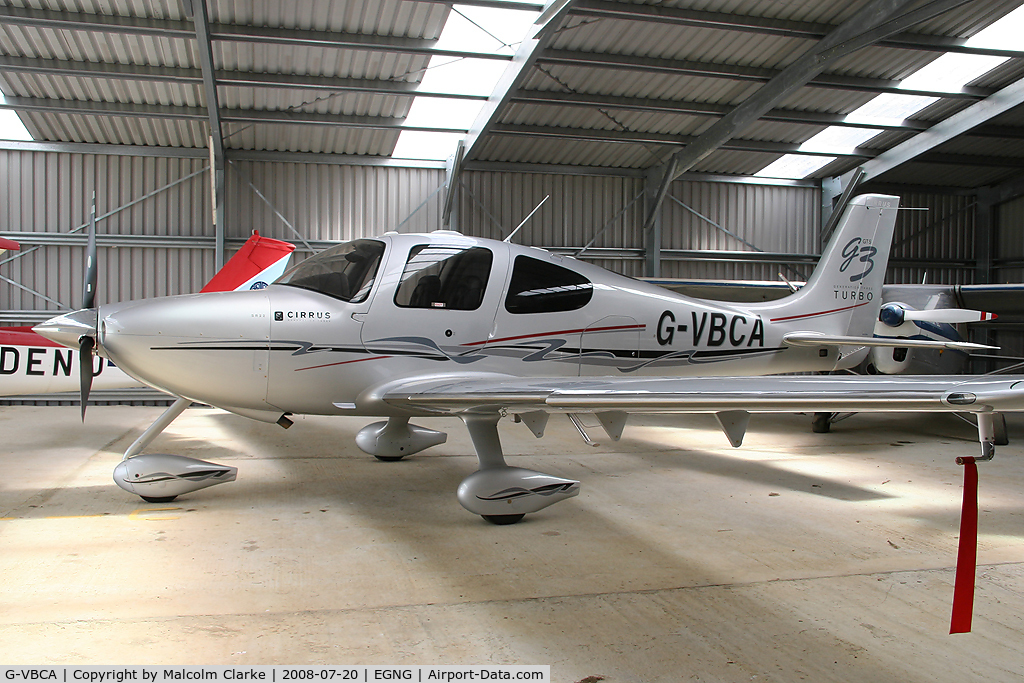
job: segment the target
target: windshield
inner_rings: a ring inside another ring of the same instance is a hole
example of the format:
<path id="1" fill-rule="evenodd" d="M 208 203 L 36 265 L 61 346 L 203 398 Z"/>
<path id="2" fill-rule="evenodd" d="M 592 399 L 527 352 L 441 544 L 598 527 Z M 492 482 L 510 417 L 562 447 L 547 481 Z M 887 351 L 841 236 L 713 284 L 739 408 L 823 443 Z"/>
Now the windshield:
<path id="1" fill-rule="evenodd" d="M 384 243 L 375 240 L 361 239 L 335 246 L 311 257 L 285 272 L 275 283 L 297 287 L 321 293 L 348 302 L 357 303 L 366 300 L 374 281 L 385 247 Z"/>

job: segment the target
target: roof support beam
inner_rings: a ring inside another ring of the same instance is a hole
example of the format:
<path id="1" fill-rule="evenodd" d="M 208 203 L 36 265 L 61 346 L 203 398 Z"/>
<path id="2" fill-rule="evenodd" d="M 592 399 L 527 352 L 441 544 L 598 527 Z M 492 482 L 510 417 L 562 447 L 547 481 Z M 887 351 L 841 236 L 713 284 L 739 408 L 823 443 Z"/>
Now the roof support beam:
<path id="1" fill-rule="evenodd" d="M 200 121 L 209 121 L 209 113 L 205 108 L 164 105 L 147 105 L 131 103 L 96 102 L 34 98 L 10 97 L 0 100 L 0 109 L 55 114 L 109 116 L 123 116 Z M 329 126 L 349 128 L 367 128 L 389 130 L 411 130 L 432 132 L 465 133 L 465 128 L 406 126 L 403 118 L 353 115 L 341 115 L 273 110 L 221 109 L 218 115 L 220 123 L 300 124 Z"/>
<path id="2" fill-rule="evenodd" d="M 512 102 L 535 105 L 598 107 L 616 110 L 651 112 L 717 118 L 725 116 L 731 109 L 728 105 L 710 103 L 627 97 L 575 92 L 571 93 L 552 91 L 519 91 L 511 98 Z M 837 126 L 908 131 L 922 131 L 927 129 L 930 123 L 908 119 L 898 124 L 849 122 L 844 115 L 800 110 L 771 109 L 760 118 L 765 120 L 821 126 Z"/>
<path id="3" fill-rule="evenodd" d="M 445 56 L 503 61 L 511 61 L 512 57 L 504 54 L 435 48 L 437 41 L 397 36 L 385 36 L 362 34 L 349 34 L 338 32 L 272 28 L 222 24 L 211 26 L 211 36 L 214 40 L 237 42 L 368 51 L 379 51 L 430 56 Z"/>
<path id="4" fill-rule="evenodd" d="M 0 8 L 0 24 L 8 25 L 31 26 L 56 30 L 87 31 L 120 34 L 145 35 L 154 37 L 192 40 L 195 36 L 195 30 L 191 22 L 170 20 L 112 16 L 72 12 L 64 12 L 4 6 Z"/>
<path id="5" fill-rule="evenodd" d="M 498 114 L 509 100 L 513 92 L 518 89 L 570 9 L 575 0 L 552 0 L 543 14 L 537 19 L 531 32 L 520 44 L 512 60 L 499 79 L 488 101 L 484 104 L 459 147 L 462 151 L 462 158 L 456 161 L 453 167 L 454 171 L 448 179 L 447 193 L 454 192 L 459 185 L 459 173 L 463 161 L 472 160 L 497 120 Z M 450 204 L 447 195 L 444 203 Z"/>
<path id="6" fill-rule="evenodd" d="M 540 63 L 606 69 L 613 69 L 696 77 L 768 83 L 783 74 L 781 70 L 767 68 L 686 60 L 665 59 L 639 56 L 582 52 L 566 50 L 547 50 L 536 59 Z M 905 94 L 960 99 L 983 99 L 995 91 L 989 88 L 967 87 L 956 93 L 904 89 L 899 87 L 899 81 L 895 80 L 828 74 L 817 74 L 804 84 L 808 87 L 882 93 Z"/>
<path id="7" fill-rule="evenodd" d="M 253 87 L 392 95 L 478 100 L 485 100 L 487 96 L 418 91 L 419 83 L 384 80 L 217 70 L 214 75 L 219 87 Z M 153 81 L 203 86 L 202 69 L 178 67 L 159 67 L 133 64 L 82 62 L 69 60 L 35 59 L 0 55 L 0 71 L 11 73 L 28 73 L 58 77 Z"/>
<path id="8" fill-rule="evenodd" d="M 208 157 L 207 151 L 203 149 L 179 147 L 165 147 L 130 145 L 66 142 L 16 141 L 0 140 L 0 150 L 31 153 L 32 152 L 124 156 L 168 158 L 203 159 Z"/>
<path id="9" fill-rule="evenodd" d="M 233 161 L 276 162 L 431 169 L 445 172 L 445 161 L 398 160 L 387 157 L 325 153 L 269 151 L 234 149 L 225 149 L 227 159 Z M 207 150 L 194 148 L 137 146 L 114 144 L 24 141 L 0 141 L 0 150 L 30 153 L 34 152 L 192 159 L 207 159 Z M 642 169 L 615 167 L 592 167 L 545 164 L 476 161 L 467 163 L 465 171 L 533 173 L 631 178 L 640 179 L 644 177 Z M 817 181 L 689 173 L 680 178 L 684 180 L 733 184 L 813 188 L 818 186 Z"/>
<path id="10" fill-rule="evenodd" d="M 121 80 L 138 80 L 198 85 L 202 85 L 202 73 L 200 69 L 177 67 L 163 67 L 114 63 L 85 62 L 70 60 L 30 58 L 0 55 L 0 71 L 8 73 L 25 73 L 59 77 L 112 79 Z"/>
<path id="11" fill-rule="evenodd" d="M 202 121 L 209 120 L 206 108 L 168 105 L 146 105 L 131 103 L 101 102 L 20 97 L 7 97 L 0 100 L 0 109 L 56 114 L 110 116 L 130 116 L 144 118 L 154 118 Z"/>
<path id="12" fill-rule="evenodd" d="M 699 137 L 675 134 L 597 129 L 586 129 L 501 123 L 493 125 L 491 134 L 518 135 L 616 143 L 691 145 L 699 141 Z M 842 153 L 826 150 L 818 151 L 801 151 L 799 143 L 782 143 L 770 141 L 733 138 L 719 145 L 723 149 L 759 152 L 770 154 L 802 153 L 827 157 L 840 156 L 867 158 L 872 158 L 878 155 L 880 151 L 864 148 L 858 148 Z"/>
<path id="13" fill-rule="evenodd" d="M 573 15 L 641 22 L 646 22 L 782 36 L 817 41 L 825 37 L 835 26 L 828 24 L 742 15 L 655 5 L 638 5 L 602 0 L 579 0 L 571 10 Z M 1024 52 L 1013 50 L 967 47 L 965 39 L 903 32 L 879 41 L 879 45 L 902 49 L 1000 56 L 1015 58 L 1024 57 Z"/>
<path id="14" fill-rule="evenodd" d="M 936 124 L 927 130 L 896 146 L 863 165 L 865 176 L 863 182 L 867 182 L 900 165 L 918 158 L 957 136 L 968 133 L 982 124 L 1024 102 L 1024 79 L 1015 82 L 999 91 L 995 94 Z"/>
<path id="15" fill-rule="evenodd" d="M 225 184 L 226 162 L 224 150 L 220 112 L 206 4 L 206 0 L 182 0 L 186 15 L 194 21 L 196 48 L 201 66 L 204 97 L 208 114 L 212 197 L 212 219 L 216 243 L 215 254 L 215 267 L 218 271 L 224 265 Z"/>
<path id="16" fill-rule="evenodd" d="M 512 60 L 509 56 L 458 50 L 438 50 L 433 47 L 438 41 L 403 37 L 273 28 L 225 24 L 208 24 L 208 33 L 211 40 L 316 47 L 369 51 L 382 51 L 408 54 L 437 55 L 507 61 Z M 191 22 L 160 19 L 144 19 L 132 17 L 120 17 L 74 12 L 61 12 L 0 6 L 0 24 L 37 27 L 48 29 L 151 36 L 165 39 L 172 38 L 195 41 L 197 31 Z M 187 3 L 200 0 L 183 0 Z"/>
<path id="17" fill-rule="evenodd" d="M 662 183 L 645 222 L 645 229 L 653 224 L 671 184 L 676 176 L 689 170 L 771 109 L 780 101 L 800 88 L 834 61 L 881 39 L 963 3 L 966 0 L 935 0 L 915 10 L 899 15 L 913 0 L 873 0 L 856 14 L 831 32 L 810 50 L 802 55 L 767 84 L 714 124 L 694 142 L 672 156 L 667 166 L 673 172 L 664 174 Z"/>

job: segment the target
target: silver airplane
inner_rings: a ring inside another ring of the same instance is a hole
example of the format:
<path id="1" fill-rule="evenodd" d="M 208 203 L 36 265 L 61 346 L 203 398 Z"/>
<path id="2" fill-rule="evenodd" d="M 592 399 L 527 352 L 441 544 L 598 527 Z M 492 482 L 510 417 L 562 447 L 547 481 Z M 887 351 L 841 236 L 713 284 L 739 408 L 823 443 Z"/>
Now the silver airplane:
<path id="1" fill-rule="evenodd" d="M 579 493 L 579 482 L 506 465 L 498 435 L 498 420 L 509 416 L 541 437 L 551 413 L 566 413 L 589 441 L 578 414 L 594 414 L 611 440 L 620 438 L 629 413 L 714 413 L 732 446 L 741 445 L 750 412 L 951 411 L 978 413 L 983 457 L 993 454 L 992 417 L 998 411 L 1024 410 L 1024 377 L 880 377 L 774 374 L 821 372 L 854 367 L 876 346 L 972 350 L 989 347 L 947 340 L 881 339 L 873 336 L 899 198 L 869 194 L 852 200 L 813 274 L 801 290 L 778 301 L 736 304 L 690 298 L 545 250 L 443 231 L 426 234 L 390 233 L 337 245 L 291 268 L 270 287 L 257 291 L 197 294 L 104 305 L 57 317 L 34 328 L 47 338 L 106 357 L 136 379 L 180 398 L 127 451 L 114 476 L 118 485 L 149 500 L 164 500 L 236 477 L 235 469 L 169 454 L 141 454 L 150 441 L 194 400 L 250 418 L 290 427 L 292 414 L 373 416 L 386 418 L 361 429 L 355 441 L 362 450 L 383 460 L 397 460 L 446 441 L 446 434 L 409 423 L 418 416 L 459 416 L 468 427 L 480 466 L 462 482 L 456 495 L 464 508 L 496 524 L 508 524 Z"/>

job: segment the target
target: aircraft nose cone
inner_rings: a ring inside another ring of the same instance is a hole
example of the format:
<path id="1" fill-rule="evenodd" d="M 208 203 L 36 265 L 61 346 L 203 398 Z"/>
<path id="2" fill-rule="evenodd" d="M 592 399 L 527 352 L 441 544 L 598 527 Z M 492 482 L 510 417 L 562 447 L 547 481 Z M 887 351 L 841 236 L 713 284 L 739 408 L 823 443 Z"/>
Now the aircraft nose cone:
<path id="1" fill-rule="evenodd" d="M 82 336 L 95 336 L 97 331 L 97 309 L 83 309 L 55 317 L 33 327 L 33 331 L 48 339 L 72 348 L 78 348 L 79 340 Z"/>

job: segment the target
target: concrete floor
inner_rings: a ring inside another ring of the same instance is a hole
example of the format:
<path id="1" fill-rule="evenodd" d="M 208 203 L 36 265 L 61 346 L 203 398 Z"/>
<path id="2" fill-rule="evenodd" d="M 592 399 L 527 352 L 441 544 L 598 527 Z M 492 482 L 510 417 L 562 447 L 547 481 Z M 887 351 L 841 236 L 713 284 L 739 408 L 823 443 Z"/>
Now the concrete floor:
<path id="1" fill-rule="evenodd" d="M 125 449 L 162 409 L 94 406 L 81 426 L 76 408 L 1 407 L 0 423 L 0 663 L 157 664 L 549 664 L 558 683 L 686 681 L 1019 681 L 1024 673 L 1024 416 L 1010 418 L 1011 443 L 980 468 L 982 510 L 977 599 L 973 634 L 947 636 L 963 474 L 954 456 L 976 454 L 975 431 L 952 416 L 854 416 L 827 435 L 811 434 L 808 416 L 754 416 L 744 447 L 734 451 L 709 417 L 633 419 L 620 443 L 583 444 L 567 419 L 554 417 L 543 440 L 535 440 L 523 425 L 501 423 L 509 463 L 582 480 L 582 494 L 509 527 L 493 527 L 459 507 L 453 491 L 476 466 L 468 436 L 458 420 L 422 420 L 423 425 L 449 431 L 449 442 L 400 463 L 381 463 L 357 450 L 352 439 L 366 419 L 300 417 L 289 431 L 212 410 L 189 409 L 150 449 L 237 465 L 239 481 L 181 497 L 169 505 L 149 505 L 113 486 L 109 475 Z"/>

